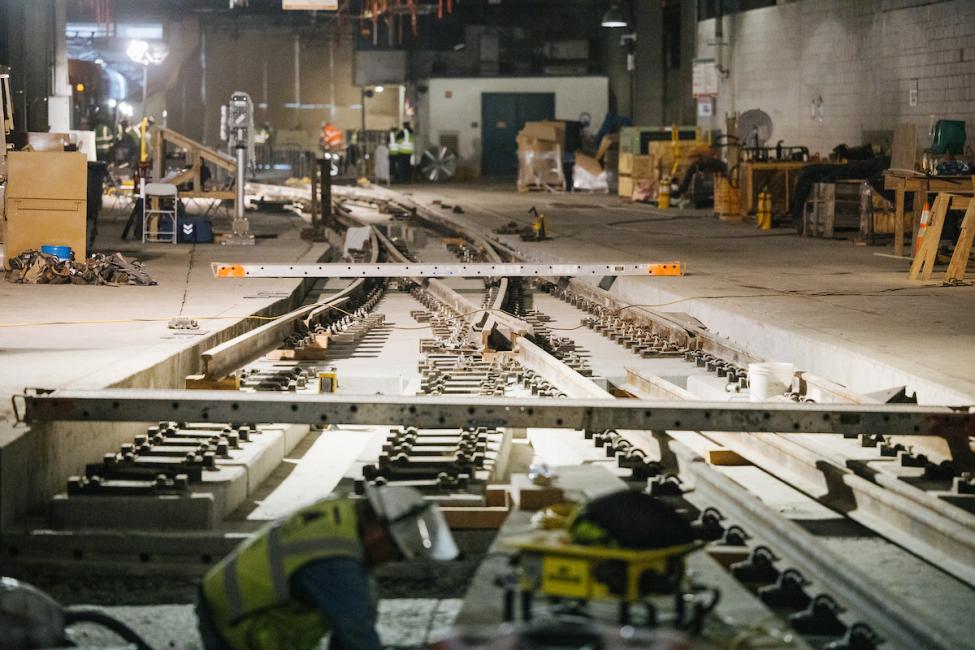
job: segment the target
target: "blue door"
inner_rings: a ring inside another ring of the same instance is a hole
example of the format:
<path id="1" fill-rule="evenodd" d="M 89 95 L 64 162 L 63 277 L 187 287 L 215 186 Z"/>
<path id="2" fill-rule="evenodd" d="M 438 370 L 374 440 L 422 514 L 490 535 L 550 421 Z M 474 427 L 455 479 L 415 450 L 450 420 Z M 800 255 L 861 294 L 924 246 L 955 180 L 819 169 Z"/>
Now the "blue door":
<path id="1" fill-rule="evenodd" d="M 518 167 L 516 136 L 526 122 L 555 119 L 555 93 L 482 93 L 481 121 L 482 143 L 481 174 L 485 176 L 516 176 Z"/>

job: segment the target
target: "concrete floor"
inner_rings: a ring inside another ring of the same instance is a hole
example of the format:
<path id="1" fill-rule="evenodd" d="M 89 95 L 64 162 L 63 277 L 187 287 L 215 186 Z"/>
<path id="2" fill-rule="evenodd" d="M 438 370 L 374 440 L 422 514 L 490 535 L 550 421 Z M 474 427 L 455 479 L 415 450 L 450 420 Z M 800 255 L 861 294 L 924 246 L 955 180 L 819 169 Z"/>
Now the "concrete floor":
<path id="1" fill-rule="evenodd" d="M 525 244 L 515 236 L 498 237 L 536 261 L 683 261 L 688 275 L 677 278 L 620 278 L 611 290 L 625 301 L 661 311 L 686 312 L 760 357 L 792 363 L 866 393 L 905 383 L 925 403 L 975 403 L 975 286 L 942 287 L 940 281 L 908 281 L 909 261 L 874 255 L 891 252 L 891 246 L 857 247 L 848 241 L 800 238 L 788 227 L 759 232 L 753 225 L 720 222 L 706 210 L 663 210 L 601 194 L 516 193 L 511 184 L 414 186 L 400 189 L 429 206 L 437 198 L 449 205 L 460 205 L 465 214 L 456 216 L 487 233 L 511 220 L 527 226 L 532 221 L 527 210 L 534 205 L 546 215 L 551 241 Z"/>
<path id="2" fill-rule="evenodd" d="M 256 314 L 267 316 L 282 314 L 301 300 L 299 279 L 215 279 L 209 264 L 214 261 L 240 261 L 315 262 L 325 253 L 328 244 L 314 244 L 300 238 L 303 219 L 291 213 L 250 213 L 252 228 L 257 237 L 255 246 L 145 244 L 120 238 L 130 207 L 105 205 L 94 250 L 109 253 L 117 252 L 144 262 L 156 286 L 19 285 L 0 280 L 0 459 L 4 488 L 0 496 L 0 521 L 4 526 L 41 503 L 56 489 L 62 489 L 66 478 L 137 432 L 122 425 L 27 426 L 13 422 L 10 397 L 27 388 L 182 387 L 186 375 L 198 372 L 201 352 L 264 321 L 248 318 Z M 175 315 L 198 319 L 199 331 L 169 330 L 166 323 Z M 213 217 L 215 231 L 230 232 L 229 214 L 220 214 Z M 190 204 L 191 213 L 204 207 Z"/>
<path id="3" fill-rule="evenodd" d="M 95 248 L 97 252 L 119 252 L 143 262 L 158 286 L 21 285 L 0 281 L 0 310 L 4 315 L 0 328 L 0 349 L 4 361 L 0 366 L 0 422 L 11 395 L 27 387 L 97 388 L 113 385 L 205 339 L 290 296 L 299 284 L 296 279 L 214 279 L 209 263 L 216 261 L 280 262 L 315 261 L 327 250 L 327 244 L 314 244 L 299 238 L 304 221 L 292 214 L 250 214 L 252 229 L 258 236 L 255 247 L 150 244 L 118 238 L 128 214 L 123 208 L 107 210 L 102 216 Z M 201 329 L 188 333 L 167 329 L 167 321 L 176 315 L 198 319 Z M 214 229 L 229 232 L 229 219 L 215 218 Z"/>

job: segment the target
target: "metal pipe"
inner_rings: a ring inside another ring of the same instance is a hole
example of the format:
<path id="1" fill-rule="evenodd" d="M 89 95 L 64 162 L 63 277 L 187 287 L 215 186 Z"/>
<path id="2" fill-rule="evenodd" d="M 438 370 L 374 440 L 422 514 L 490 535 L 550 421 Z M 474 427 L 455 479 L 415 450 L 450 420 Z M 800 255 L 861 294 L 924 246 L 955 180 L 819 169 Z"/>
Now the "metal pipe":
<path id="1" fill-rule="evenodd" d="M 247 152 L 246 143 L 242 141 L 238 141 L 235 148 L 236 160 L 236 180 L 235 215 L 235 219 L 245 219 L 244 213 L 247 159 Z"/>

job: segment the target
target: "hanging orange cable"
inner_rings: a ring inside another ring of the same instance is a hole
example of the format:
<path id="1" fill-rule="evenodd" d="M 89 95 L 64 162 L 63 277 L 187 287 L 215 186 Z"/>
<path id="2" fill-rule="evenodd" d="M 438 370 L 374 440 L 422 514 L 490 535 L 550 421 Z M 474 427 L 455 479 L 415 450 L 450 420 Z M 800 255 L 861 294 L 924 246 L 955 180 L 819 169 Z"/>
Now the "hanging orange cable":
<path id="1" fill-rule="evenodd" d="M 416 37 L 418 33 L 417 15 L 416 0 L 407 0 L 408 6 L 410 11 L 411 19 L 411 27 L 413 36 Z"/>

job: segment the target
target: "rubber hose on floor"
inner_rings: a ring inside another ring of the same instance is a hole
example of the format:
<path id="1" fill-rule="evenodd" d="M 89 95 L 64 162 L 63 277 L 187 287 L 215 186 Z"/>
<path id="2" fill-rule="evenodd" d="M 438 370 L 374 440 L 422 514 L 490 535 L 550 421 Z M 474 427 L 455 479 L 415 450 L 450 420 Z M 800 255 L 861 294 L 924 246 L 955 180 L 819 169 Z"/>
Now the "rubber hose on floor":
<path id="1" fill-rule="evenodd" d="M 65 610 L 65 626 L 81 623 L 93 623 L 109 629 L 127 642 L 135 645 L 138 650 L 154 650 L 137 633 L 124 623 L 102 612 L 87 610 Z"/>

